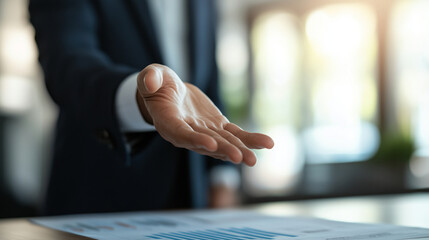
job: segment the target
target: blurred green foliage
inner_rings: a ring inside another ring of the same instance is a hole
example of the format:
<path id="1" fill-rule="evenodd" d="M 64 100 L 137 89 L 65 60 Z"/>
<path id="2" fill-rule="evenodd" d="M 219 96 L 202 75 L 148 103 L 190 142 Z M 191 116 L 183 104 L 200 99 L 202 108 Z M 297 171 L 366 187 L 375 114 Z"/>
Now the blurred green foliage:
<path id="1" fill-rule="evenodd" d="M 375 163 L 392 164 L 399 164 L 409 162 L 410 159 L 415 149 L 415 144 L 411 137 L 399 134 L 386 134 L 381 137 L 380 145 L 377 153 L 369 160 Z"/>

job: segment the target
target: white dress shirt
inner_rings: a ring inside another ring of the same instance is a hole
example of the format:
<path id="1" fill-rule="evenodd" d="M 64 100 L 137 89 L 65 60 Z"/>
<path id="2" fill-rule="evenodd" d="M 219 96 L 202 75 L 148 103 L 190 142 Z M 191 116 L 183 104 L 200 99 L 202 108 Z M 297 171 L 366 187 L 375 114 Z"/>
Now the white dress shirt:
<path id="1" fill-rule="evenodd" d="M 175 71 L 182 81 L 188 81 L 189 77 L 188 40 L 186 17 L 186 5 L 184 0 L 149 0 L 148 2 L 152 15 L 158 40 L 159 40 L 161 52 L 166 66 Z M 120 85 L 116 97 L 116 110 L 121 131 L 126 132 L 156 131 L 155 127 L 144 120 L 141 114 L 136 100 L 137 80 L 138 72 L 127 77 Z M 212 185 L 222 185 L 237 189 L 240 183 L 240 178 L 236 169 L 228 166 L 218 166 L 211 170 L 210 177 Z"/>

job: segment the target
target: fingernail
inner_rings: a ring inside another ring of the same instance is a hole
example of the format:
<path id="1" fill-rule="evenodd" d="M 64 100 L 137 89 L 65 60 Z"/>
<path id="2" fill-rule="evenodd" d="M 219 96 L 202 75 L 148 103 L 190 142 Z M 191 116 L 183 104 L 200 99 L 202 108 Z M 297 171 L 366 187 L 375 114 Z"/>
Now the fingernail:
<path id="1" fill-rule="evenodd" d="M 228 157 L 227 156 L 226 161 L 227 161 L 237 164 L 241 163 L 240 162 L 234 161 Z"/>
<path id="2" fill-rule="evenodd" d="M 204 145 L 199 145 L 196 147 L 200 148 L 205 149 L 203 150 L 209 151 Z"/>
<path id="3" fill-rule="evenodd" d="M 143 79 L 145 90 L 148 92 L 149 91 L 147 86 L 146 83 L 146 74 Z"/>

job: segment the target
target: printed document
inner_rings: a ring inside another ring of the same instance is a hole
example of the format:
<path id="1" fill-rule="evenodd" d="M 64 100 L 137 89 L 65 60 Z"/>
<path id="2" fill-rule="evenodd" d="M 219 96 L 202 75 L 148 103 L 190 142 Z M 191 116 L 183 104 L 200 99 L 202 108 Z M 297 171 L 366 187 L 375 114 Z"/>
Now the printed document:
<path id="1" fill-rule="evenodd" d="M 429 229 L 406 227 L 390 225 L 354 223 L 340 222 L 314 218 L 294 217 L 277 217 L 261 214 L 255 211 L 239 210 L 206 210 L 204 211 L 145 212 L 102 214 L 92 214 L 34 218 L 30 221 L 43 226 L 96 239 L 121 239 L 125 240 L 148 239 L 178 240 L 213 239 L 231 239 L 236 240 L 259 239 L 292 239 L 315 240 L 356 240 L 369 239 L 374 240 L 429 239 Z"/>

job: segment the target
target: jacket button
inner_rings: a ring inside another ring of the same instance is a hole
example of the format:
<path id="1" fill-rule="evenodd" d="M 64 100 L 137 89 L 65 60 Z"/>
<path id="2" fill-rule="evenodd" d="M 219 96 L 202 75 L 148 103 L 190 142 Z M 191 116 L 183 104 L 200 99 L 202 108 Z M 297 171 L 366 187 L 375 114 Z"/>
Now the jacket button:
<path id="1" fill-rule="evenodd" d="M 110 149 L 113 149 L 114 147 L 114 143 L 112 138 L 111 135 L 108 130 L 104 129 L 103 129 L 95 132 L 95 135 L 98 141 L 103 144 L 107 145 Z"/>

